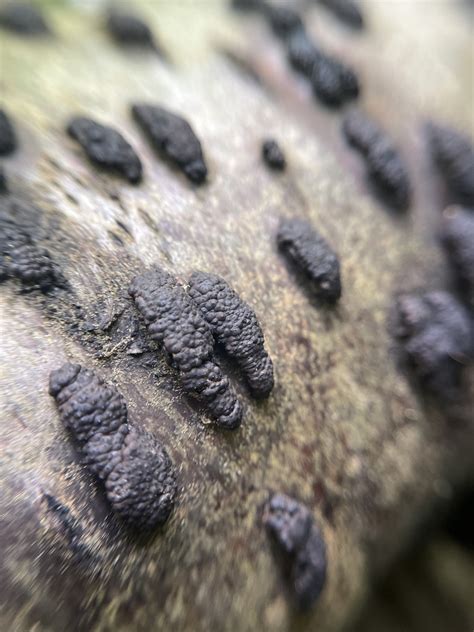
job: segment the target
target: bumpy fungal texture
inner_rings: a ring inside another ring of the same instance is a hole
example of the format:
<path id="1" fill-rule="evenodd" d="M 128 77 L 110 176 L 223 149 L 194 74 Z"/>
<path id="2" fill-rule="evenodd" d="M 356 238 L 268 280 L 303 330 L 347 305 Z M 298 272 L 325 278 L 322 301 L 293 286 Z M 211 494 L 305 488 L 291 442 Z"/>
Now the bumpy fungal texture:
<path id="1" fill-rule="evenodd" d="M 401 157 L 391 141 L 375 122 L 360 111 L 353 111 L 348 114 L 343 121 L 342 130 L 349 144 L 361 153 L 365 159 L 369 178 L 377 190 L 388 204 L 397 210 L 404 210 L 410 205 L 411 187 L 407 171 Z"/>
<path id="2" fill-rule="evenodd" d="M 326 547 L 322 534 L 315 524 L 308 508 L 290 497 L 280 494 L 275 494 L 267 505 L 263 517 L 264 524 L 276 545 L 282 558 L 284 572 L 297 606 L 302 610 L 307 610 L 314 604 L 323 590 L 326 578 L 327 566 Z"/>
<path id="3" fill-rule="evenodd" d="M 286 166 L 286 162 L 285 157 L 281 148 L 277 142 L 273 139 L 269 139 L 263 142 L 262 149 L 262 154 L 265 161 L 268 166 L 273 169 L 278 170 L 284 170 Z"/>
<path id="4" fill-rule="evenodd" d="M 45 35 L 51 32 L 38 8 L 27 3 L 19 2 L 9 2 L 0 8 L 0 25 L 7 29 L 22 35 L 33 36 Z"/>
<path id="5" fill-rule="evenodd" d="M 200 142 L 188 122 L 183 118 L 166 110 L 162 107 L 142 104 L 132 105 L 132 113 L 135 119 L 158 151 L 180 168 L 189 179 L 196 184 L 200 184 L 204 182 L 207 176 L 207 170 Z"/>
<path id="6" fill-rule="evenodd" d="M 264 348 L 264 336 L 254 312 L 223 279 L 216 275 L 202 272 L 194 272 L 189 281 L 189 295 L 199 308 L 201 313 L 208 324 L 217 342 L 223 346 L 228 355 L 235 359 L 245 375 L 253 394 L 257 397 L 267 397 L 271 392 L 274 382 L 272 362 Z"/>
<path id="7" fill-rule="evenodd" d="M 438 397 L 449 399 L 456 397 L 462 382 L 462 370 L 472 354 L 472 323 L 466 310 L 452 295 L 441 290 L 420 295 L 410 294 L 399 297 L 393 315 L 393 332 L 403 352 L 408 366 L 412 369 L 422 385 Z"/>
<path id="8" fill-rule="evenodd" d="M 321 299 L 329 303 L 333 303 L 339 300 L 342 291 L 339 260 L 336 254 L 324 238 L 319 235 L 307 221 L 300 219 L 283 219 L 280 223 L 277 236 L 277 242 L 280 249 L 298 268 L 310 282 L 312 291 Z"/>
<path id="9" fill-rule="evenodd" d="M 106 25 L 110 34 L 117 43 L 121 45 L 147 48 L 159 51 L 154 37 L 150 28 L 142 19 L 135 15 L 115 10 L 111 10 L 108 15 Z"/>
<path id="10" fill-rule="evenodd" d="M 0 209 L 0 281 L 10 278 L 16 278 L 25 286 L 29 288 L 38 288 L 42 291 L 46 292 L 56 286 L 64 286 L 64 280 L 55 265 L 48 251 L 36 245 L 25 228 L 18 224 L 15 218 L 15 204 L 8 206 L 5 202 Z"/>
<path id="11" fill-rule="evenodd" d="M 449 127 L 430 123 L 427 127 L 430 149 L 433 158 L 439 169 L 439 173 L 444 179 L 454 200 L 464 204 L 470 207 L 474 207 L 474 146 L 468 136 L 461 133 Z"/>
<path id="12" fill-rule="evenodd" d="M 359 4 L 354 0 L 318 0 L 318 2 L 324 6 L 342 21 L 347 24 L 355 28 L 360 29 L 364 28 L 364 20 Z"/>
<path id="13" fill-rule="evenodd" d="M 474 308 L 474 212 L 459 207 L 450 207 L 444 213 L 441 231 L 441 240 L 454 271 L 461 291 L 465 297 L 469 305 Z"/>
<path id="14" fill-rule="evenodd" d="M 108 385 L 91 371 L 76 364 L 67 363 L 50 374 L 49 393 L 55 398 L 63 424 L 72 434 L 80 449 L 87 467 L 103 482 L 107 497 L 114 511 L 129 525 L 138 529 L 148 530 L 166 521 L 172 509 L 176 493 L 175 474 L 168 454 L 151 435 L 139 431 L 128 424 L 126 402 L 115 387 Z"/>
<path id="15" fill-rule="evenodd" d="M 137 307 L 144 319 L 152 339 L 162 344 L 178 370 L 184 390 L 204 402 L 211 415 L 219 426 L 228 429 L 238 428 L 242 419 L 242 408 L 229 382 L 214 359 L 213 354 L 214 341 L 211 330 L 195 304 L 171 275 L 156 267 L 134 278 L 129 290 Z"/>
<path id="16" fill-rule="evenodd" d="M 79 142 L 90 160 L 104 168 L 112 170 L 122 175 L 134 184 L 140 182 L 142 175 L 142 166 L 139 158 L 131 146 L 118 131 L 110 127 L 102 125 L 90 119 L 83 117 L 73 118 L 66 129 L 70 136 Z"/>
<path id="17" fill-rule="evenodd" d="M 11 122 L 9 118 L 4 110 L 0 109 L 0 155 L 4 156 L 9 154 L 13 152 L 16 148 L 17 144 L 15 133 Z"/>

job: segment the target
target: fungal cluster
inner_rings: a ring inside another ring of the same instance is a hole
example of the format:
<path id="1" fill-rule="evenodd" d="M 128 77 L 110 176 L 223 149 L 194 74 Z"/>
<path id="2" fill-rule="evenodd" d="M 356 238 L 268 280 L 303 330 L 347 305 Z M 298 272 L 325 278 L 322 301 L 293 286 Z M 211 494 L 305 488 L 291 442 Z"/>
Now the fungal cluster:
<path id="1" fill-rule="evenodd" d="M 65 282 L 62 276 L 48 251 L 37 244 L 30 234 L 28 227 L 23 225 L 18 217 L 21 209 L 14 200 L 3 198 L 0 203 L 0 281 L 10 279 L 18 279 L 25 289 L 39 289 L 43 292 L 47 292 L 55 287 L 64 287 Z M 33 213 L 38 212 L 32 208 Z"/>
<path id="2" fill-rule="evenodd" d="M 313 295 L 322 301 L 331 304 L 337 302 L 341 296 L 342 289 L 339 258 L 325 239 L 315 231 L 309 222 L 301 219 L 291 218 L 293 219 L 281 219 L 277 235 L 277 243 L 280 250 L 306 279 Z"/>
<path id="3" fill-rule="evenodd" d="M 446 252 L 450 264 L 453 270 L 457 286 L 469 306 L 474 309 L 474 213 L 470 210 L 459 207 L 449 207 L 444 213 L 440 235 L 442 244 Z"/>
<path id="4" fill-rule="evenodd" d="M 374 121 L 360 111 L 354 110 L 345 117 L 342 127 L 343 133 L 348 143 L 364 157 L 367 167 L 368 176 L 378 193 L 395 209 L 404 210 L 409 206 L 411 194 L 411 187 L 407 170 L 399 153 L 388 136 L 384 133 Z"/>
<path id="5" fill-rule="evenodd" d="M 0 109 L 0 156 L 10 155 L 17 147 L 17 142 L 15 132 L 12 124 L 7 114 L 4 110 Z"/>
<path id="6" fill-rule="evenodd" d="M 8 1 L 0 7 L 0 27 L 2 27 L 23 36 L 43 36 L 50 34 L 50 29 L 39 9 L 27 2 L 12 1 Z"/>
<path id="7" fill-rule="evenodd" d="M 318 598 L 324 587 L 326 579 L 327 566 L 326 547 L 322 533 L 316 525 L 309 509 L 291 497 L 281 494 L 275 494 L 268 503 L 265 509 L 263 520 L 265 526 L 275 545 L 277 556 L 281 559 L 282 570 L 297 607 L 304 611 L 309 609 Z"/>
<path id="8" fill-rule="evenodd" d="M 109 13 L 106 20 L 106 27 L 109 33 L 116 43 L 128 47 L 139 47 L 157 50 L 157 46 L 152 32 L 149 26 L 139 17 L 133 14 L 112 9 Z"/>
<path id="9" fill-rule="evenodd" d="M 326 8 L 344 23 L 356 29 L 360 29 L 364 28 L 364 18 L 360 7 L 356 0 L 315 0 Z"/>
<path id="10" fill-rule="evenodd" d="M 184 391 L 202 402 L 218 426 L 227 429 L 235 429 L 241 424 L 243 411 L 240 403 L 228 379 L 223 373 L 214 356 L 215 341 L 222 343 L 229 355 L 235 359 L 244 372 L 254 396 L 267 398 L 273 386 L 273 365 L 263 346 L 263 335 L 254 313 L 220 277 L 203 273 L 193 273 L 188 293 L 169 273 L 155 267 L 136 277 L 130 287 L 130 293 L 147 326 L 151 338 L 161 344 L 178 371 Z"/>
<path id="11" fill-rule="evenodd" d="M 271 169 L 281 171 L 285 169 L 286 165 L 286 160 L 283 152 L 279 144 L 273 139 L 267 139 L 262 146 L 262 155 L 265 162 Z"/>
<path id="12" fill-rule="evenodd" d="M 135 529 L 148 530 L 164 523 L 170 515 L 176 495 L 176 480 L 173 466 L 167 452 L 154 437 L 129 424 L 126 402 L 116 388 L 107 384 L 93 372 L 77 364 L 67 363 L 50 374 L 49 393 L 55 399 L 62 422 L 74 439 L 88 468 L 102 483 L 108 500 L 114 512 L 127 524 Z"/>

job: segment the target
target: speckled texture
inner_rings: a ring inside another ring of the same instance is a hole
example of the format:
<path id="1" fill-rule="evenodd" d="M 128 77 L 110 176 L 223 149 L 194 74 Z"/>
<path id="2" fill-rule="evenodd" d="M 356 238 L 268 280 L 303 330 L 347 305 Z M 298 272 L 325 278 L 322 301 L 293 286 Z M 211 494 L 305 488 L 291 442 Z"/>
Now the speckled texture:
<path id="1" fill-rule="evenodd" d="M 152 436 L 141 432 L 129 425 L 126 401 L 115 387 L 107 385 L 91 371 L 76 364 L 68 363 L 50 373 L 49 392 L 56 400 L 62 422 L 79 444 L 86 466 L 102 481 L 112 508 L 124 522 L 136 529 L 149 530 L 166 522 L 172 509 L 176 493 L 175 473 L 167 453 Z"/>
<path id="2" fill-rule="evenodd" d="M 217 342 L 222 345 L 228 355 L 236 361 L 242 370 L 255 397 L 268 397 L 274 385 L 273 364 L 264 347 L 264 336 L 255 313 L 221 277 L 209 273 L 199 272 L 194 272 L 189 279 L 189 295 L 196 304 L 211 330 Z"/>
<path id="3" fill-rule="evenodd" d="M 255 632 L 334 632 L 350 625 L 371 583 L 411 541 L 418 527 L 473 470 L 472 405 L 464 424 L 450 424 L 439 409 L 419 397 L 392 357 L 386 317 L 395 292 L 438 287 L 446 280 L 446 258 L 436 239 L 442 209 L 420 126 L 421 115 L 467 130 L 472 112 L 469 90 L 471 36 L 465 15 L 455 3 L 365 3 L 370 34 L 352 35 L 326 12 L 312 5 L 305 16 L 306 26 L 324 47 L 359 69 L 364 82 L 362 105 L 392 134 L 407 160 L 417 199 L 412 212 L 404 218 L 383 213 L 367 187 L 363 162 L 340 138 L 341 115 L 318 106 L 307 83 L 289 68 L 283 48 L 263 21 L 218 2 L 136 2 L 133 6 L 162 37 L 176 67 L 163 65 L 156 55 L 126 54 L 103 33 L 102 12 L 84 11 L 81 5 L 48 3 L 48 14 L 59 37 L 30 40 L 2 32 L 4 107 L 15 117 L 22 147 L 5 165 L 10 187 L 29 193 L 52 229 L 47 247 L 60 261 L 75 294 L 65 297 L 81 306 L 81 317 L 49 316 L 64 300 L 38 293 L 19 294 L 15 282 L 0 285 L 0 339 L 0 397 L 2 409 L 0 528 L 1 629 L 24 632 L 160 630 Z M 275 368 L 276 382 L 270 399 L 258 403 L 242 389 L 245 421 L 237 432 L 216 432 L 189 403 L 171 367 L 133 335 L 135 309 L 125 294 L 131 278 L 156 263 L 186 281 L 191 270 L 207 270 L 223 277 L 257 312 Z M 178 470 L 179 500 L 163 532 L 145 542 L 119 530 L 104 496 L 72 448 L 47 389 L 49 373 L 68 360 L 86 366 L 117 387 L 127 401 L 130 417 L 165 446 Z M 278 490 L 306 504 L 325 537 L 328 565 L 326 584 L 313 610 L 304 617 L 296 617 L 260 518 L 270 492 Z M 305 218 L 327 238 L 342 261 L 344 293 L 336 309 L 315 309 L 278 255 L 274 238 L 281 215 Z M 129 116 L 130 101 L 163 102 L 195 125 L 212 175 L 205 187 L 193 188 L 158 159 Z M 139 152 L 147 176 L 139 188 L 93 169 L 64 133 L 64 124 L 79 108 L 121 130 Z M 258 147 L 264 133 L 281 134 L 292 167 L 278 177 L 263 166 Z M 78 540 L 89 556 L 80 556 L 44 500 L 45 492 L 57 499 L 83 528 Z M 258 85 L 219 54 L 222 45 L 240 55 L 262 80 Z M 69 333 L 72 326 L 91 329 L 79 337 Z"/>
<path id="4" fill-rule="evenodd" d="M 190 124 L 183 118 L 161 107 L 143 104 L 136 104 L 131 107 L 133 116 L 157 150 L 172 162 L 176 164 L 191 181 L 196 184 L 202 184 L 207 176 L 207 169 L 200 143 Z"/>
<path id="5" fill-rule="evenodd" d="M 213 355 L 213 337 L 209 326 L 194 303 L 189 299 L 184 290 L 171 275 L 158 268 L 154 268 L 136 277 L 130 285 L 130 293 L 144 319 L 151 337 L 162 345 L 178 369 L 184 391 L 204 402 L 211 416 L 221 428 L 234 429 L 241 425 L 243 410 L 227 378 L 222 372 Z"/>
<path id="6" fill-rule="evenodd" d="M 122 175 L 132 184 L 138 184 L 142 178 L 142 166 L 139 158 L 132 147 L 117 130 L 104 125 L 85 117 L 78 117 L 71 120 L 67 127 L 68 134 L 80 144 L 91 161 L 103 168 L 114 171 Z"/>

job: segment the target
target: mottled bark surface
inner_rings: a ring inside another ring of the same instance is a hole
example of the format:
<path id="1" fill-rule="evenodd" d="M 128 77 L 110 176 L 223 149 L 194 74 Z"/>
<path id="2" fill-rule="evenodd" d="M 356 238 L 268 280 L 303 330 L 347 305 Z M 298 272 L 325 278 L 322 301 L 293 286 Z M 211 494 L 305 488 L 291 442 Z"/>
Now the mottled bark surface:
<path id="1" fill-rule="evenodd" d="M 369 193 L 361 160 L 345 144 L 340 132 L 341 116 L 316 104 L 307 85 L 289 70 L 282 47 L 259 18 L 231 12 L 225 2 L 144 2 L 143 11 L 172 61 L 164 64 L 155 52 L 124 51 L 109 38 L 97 13 L 54 3 L 45 7 L 55 36 L 32 40 L 1 32 L 2 98 L 18 133 L 19 149 L 4 165 L 10 191 L 38 207 L 29 218 L 39 245 L 49 250 L 71 287 L 48 294 L 25 292 L 13 280 L 0 285 L 1 434 L 0 580 L 4 630 L 308 630 L 331 631 L 349 624 L 364 599 L 374 573 L 384 570 L 424 521 L 448 501 L 456 486 L 473 475 L 473 435 L 468 392 L 453 412 L 420 396 L 397 368 L 386 317 L 394 296 L 402 290 L 444 288 L 448 280 L 445 261 L 435 238 L 442 207 L 440 186 L 425 151 L 421 121 L 437 117 L 468 131 L 472 102 L 468 27 L 463 7 L 455 3 L 366 3 L 367 32 L 348 31 L 318 6 L 306 9 L 307 25 L 326 47 L 358 69 L 363 85 L 362 103 L 397 141 L 414 183 L 412 210 L 401 219 L 386 211 Z M 156 263 L 184 281 L 197 269 L 223 276 L 257 314 L 275 370 L 275 388 L 266 402 L 252 400 L 243 380 L 233 379 L 246 409 L 242 427 L 231 435 L 202 423 L 204 415 L 183 396 L 175 373 L 147 339 L 126 292 L 133 276 Z M 67 361 L 80 363 L 116 385 L 125 398 L 132 423 L 158 437 L 178 469 L 179 500 L 164 530 L 145 540 L 126 530 L 111 513 L 102 491 L 82 466 L 48 394 L 49 373 Z M 315 608 L 302 618 L 293 613 L 261 519 L 264 505 L 273 491 L 290 494 L 310 507 L 326 541 L 328 567 L 326 584 Z M 340 254 L 344 294 L 336 308 L 326 308 L 312 302 L 276 250 L 275 234 L 281 215 L 307 218 Z M 130 104 L 140 101 L 161 104 L 187 118 L 201 141 L 209 171 L 208 182 L 198 188 L 157 156 L 130 117 Z M 138 188 L 92 166 L 66 131 L 67 122 L 77 114 L 117 128 L 139 153 L 145 172 Z M 282 174 L 270 172 L 261 161 L 261 142 L 268 136 L 276 137 L 286 154 L 287 170 Z"/>

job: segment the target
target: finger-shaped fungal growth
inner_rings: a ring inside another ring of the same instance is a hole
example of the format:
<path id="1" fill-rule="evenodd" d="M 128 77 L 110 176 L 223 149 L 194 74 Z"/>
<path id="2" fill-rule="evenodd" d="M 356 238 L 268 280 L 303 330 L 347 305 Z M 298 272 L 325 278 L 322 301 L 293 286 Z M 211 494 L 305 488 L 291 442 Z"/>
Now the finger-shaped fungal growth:
<path id="1" fill-rule="evenodd" d="M 474 308 L 474 213 L 461 207 L 454 206 L 449 208 L 444 212 L 441 230 L 441 241 L 447 253 L 451 265 L 458 281 L 459 288 L 470 305 Z"/>
<path id="2" fill-rule="evenodd" d="M 189 123 L 183 118 L 161 107 L 143 104 L 132 105 L 132 114 L 157 151 L 181 169 L 191 182 L 198 184 L 204 183 L 207 176 L 207 170 L 200 142 Z"/>
<path id="3" fill-rule="evenodd" d="M 107 30 L 115 41 L 122 46 L 147 48 L 160 52 L 160 48 L 157 45 L 153 34 L 149 26 L 139 17 L 130 13 L 113 9 L 108 14 L 106 24 Z"/>
<path id="4" fill-rule="evenodd" d="M 38 8 L 26 2 L 12 2 L 5 3 L 0 9 L 0 26 L 17 33 L 21 35 L 30 36 L 37 36 L 49 34 L 50 30 Z"/>
<path id="5" fill-rule="evenodd" d="M 146 324 L 151 338 L 163 346 L 178 371 L 184 391 L 202 401 L 218 426 L 227 429 L 235 429 L 240 425 L 242 418 L 242 408 L 227 378 L 222 372 L 213 355 L 214 342 L 212 332 L 197 306 L 172 276 L 158 268 L 154 268 L 134 278 L 129 291 Z"/>
<path id="6" fill-rule="evenodd" d="M 49 252 L 35 243 L 24 227 L 18 224 L 13 213 L 15 209 L 15 206 L 0 208 L 0 281 L 12 278 L 19 280 L 26 288 L 31 289 L 39 288 L 42 292 L 46 292 L 56 287 L 64 287 L 65 281 L 53 261 Z"/>
<path id="7" fill-rule="evenodd" d="M 466 310 L 452 295 L 442 291 L 434 291 L 422 295 L 410 294 L 400 296 L 396 303 L 393 315 L 393 333 L 399 344 L 407 365 L 414 373 L 421 385 L 439 397 L 450 399 L 458 393 L 461 385 L 463 368 L 468 363 L 472 350 L 472 324 Z"/>
<path id="8" fill-rule="evenodd" d="M 364 21 L 360 6 L 355 0 L 316 0 L 325 7 L 341 20 L 341 21 L 350 26 L 357 29 L 362 29 L 364 26 Z"/>
<path id="9" fill-rule="evenodd" d="M 271 169 L 280 171 L 284 170 L 286 166 L 286 162 L 284 154 L 279 144 L 273 139 L 268 139 L 263 142 L 262 147 L 262 155 L 266 163 Z"/>
<path id="10" fill-rule="evenodd" d="M 0 155 L 3 156 L 7 155 L 11 153 L 16 149 L 17 145 L 16 137 L 13 126 L 9 118 L 4 110 L 0 109 Z"/>
<path id="11" fill-rule="evenodd" d="M 324 587 L 326 579 L 327 565 L 326 547 L 322 533 L 315 523 L 310 511 L 306 506 L 283 494 L 275 494 L 270 500 L 265 509 L 263 519 L 264 524 L 275 545 L 276 552 L 281 560 L 284 574 L 298 609 L 307 610 L 316 602 Z"/>
<path id="12" fill-rule="evenodd" d="M 189 281 L 189 295 L 196 304 L 211 330 L 217 343 L 221 345 L 229 356 L 235 359 L 245 376 L 253 394 L 257 397 L 268 397 L 274 385 L 273 364 L 264 347 L 264 336 L 254 312 L 223 279 L 216 275 L 202 272 L 194 272 Z"/>
<path id="13" fill-rule="evenodd" d="M 71 433 L 79 448 L 85 464 L 89 469 L 103 484 L 107 498 L 114 512 L 128 525 L 137 529 L 148 530 L 164 523 L 170 515 L 176 494 L 176 485 L 174 469 L 167 453 L 154 437 L 129 425 L 126 402 L 117 389 L 105 383 L 99 376 L 77 364 L 67 363 L 50 374 L 49 393 L 55 398 L 63 425 Z"/>
<path id="14" fill-rule="evenodd" d="M 406 168 L 399 153 L 389 138 L 374 121 L 360 111 L 353 111 L 346 116 L 343 122 L 342 131 L 348 143 L 362 154 L 366 162 L 368 176 L 378 193 L 382 195 L 385 201 L 396 210 L 404 210 L 409 206 L 411 194 L 411 186 Z"/>
<path id="15" fill-rule="evenodd" d="M 309 222 L 301 219 L 282 219 L 277 234 L 277 241 L 279 248 L 305 277 L 309 283 L 312 291 L 319 299 L 329 303 L 335 303 L 341 296 L 342 290 L 339 259 L 337 255 L 325 239 L 315 231 Z"/>
<path id="16" fill-rule="evenodd" d="M 139 158 L 131 146 L 118 131 L 108 126 L 103 125 L 84 117 L 78 117 L 71 120 L 67 128 L 69 135 L 79 142 L 90 160 L 94 163 L 106 169 L 111 170 L 125 177 L 130 183 L 135 184 L 140 182 L 142 177 L 142 166 Z"/>
<path id="17" fill-rule="evenodd" d="M 456 130 L 446 126 L 429 123 L 427 128 L 430 150 L 433 158 L 439 169 L 439 173 L 443 178 L 454 200 L 474 208 L 474 146 L 468 136 L 461 133 Z"/>

